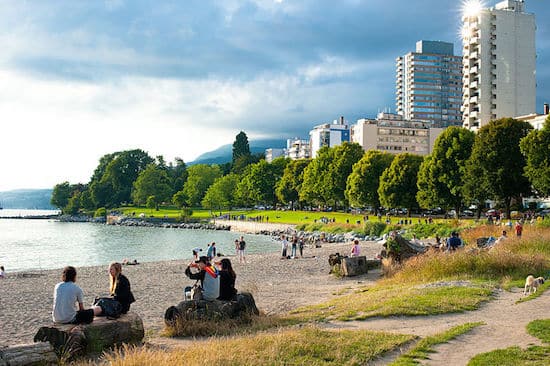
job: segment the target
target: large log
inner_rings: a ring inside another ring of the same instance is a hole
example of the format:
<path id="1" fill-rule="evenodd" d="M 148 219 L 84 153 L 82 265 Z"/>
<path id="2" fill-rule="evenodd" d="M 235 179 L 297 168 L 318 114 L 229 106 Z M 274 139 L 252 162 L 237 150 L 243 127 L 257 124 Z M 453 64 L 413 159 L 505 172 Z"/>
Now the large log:
<path id="1" fill-rule="evenodd" d="M 259 311 L 256 306 L 253 296 L 249 292 L 238 293 L 235 301 L 224 301 L 216 300 L 212 301 L 200 300 L 181 301 L 178 305 L 169 307 L 164 314 L 165 322 L 167 326 L 173 326 L 178 319 L 185 320 L 211 320 L 232 319 L 248 317 L 252 315 L 259 315 Z"/>
<path id="2" fill-rule="evenodd" d="M 96 317 L 92 323 L 79 325 L 59 324 L 40 328 L 34 338 L 35 342 L 40 341 L 47 341 L 52 345 L 58 354 L 62 353 L 71 357 L 84 354 L 97 354 L 104 350 L 115 346 L 119 346 L 124 343 L 131 344 L 137 344 L 141 342 L 144 336 L 144 329 L 142 320 L 136 313 L 130 312 L 116 319 L 109 319 L 105 317 Z"/>
<path id="3" fill-rule="evenodd" d="M 38 343 L 18 345 L 0 349 L 0 366 L 12 366 L 57 365 L 58 363 L 58 359 L 51 345 L 46 342 L 42 342 Z"/>
<path id="4" fill-rule="evenodd" d="M 360 275 L 368 272 L 367 261 L 366 256 L 360 256 L 356 257 L 350 257 L 342 258 L 341 263 L 341 272 L 342 276 L 347 276 L 347 277 Z"/>

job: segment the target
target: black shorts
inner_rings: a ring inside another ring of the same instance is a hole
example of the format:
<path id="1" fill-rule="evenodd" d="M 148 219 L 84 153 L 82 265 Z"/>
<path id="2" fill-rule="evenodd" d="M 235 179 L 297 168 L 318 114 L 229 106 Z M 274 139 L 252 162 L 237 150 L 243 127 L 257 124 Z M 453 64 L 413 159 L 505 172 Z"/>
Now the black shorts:
<path id="1" fill-rule="evenodd" d="M 70 323 L 77 324 L 88 324 L 92 322 L 94 317 L 94 313 L 93 309 L 88 309 L 84 310 L 78 310 L 74 320 Z"/>

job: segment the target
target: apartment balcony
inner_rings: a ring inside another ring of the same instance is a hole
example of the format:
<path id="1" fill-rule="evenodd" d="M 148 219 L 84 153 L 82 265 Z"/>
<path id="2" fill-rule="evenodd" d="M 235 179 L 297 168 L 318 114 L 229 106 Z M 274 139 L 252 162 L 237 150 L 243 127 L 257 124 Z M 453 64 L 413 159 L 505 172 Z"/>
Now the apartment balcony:
<path id="1" fill-rule="evenodd" d="M 479 112 L 477 111 L 473 111 L 469 112 L 469 118 L 474 119 L 478 119 L 479 117 Z"/>
<path id="2" fill-rule="evenodd" d="M 469 70 L 469 74 L 477 74 L 478 72 L 478 67 L 476 66 L 472 67 Z"/>
<path id="3" fill-rule="evenodd" d="M 476 81 L 472 81 L 471 83 L 470 81 L 469 88 L 472 89 L 477 89 L 478 87 L 478 82 Z"/>
<path id="4" fill-rule="evenodd" d="M 474 37 L 470 37 L 469 42 L 470 45 L 478 45 L 479 43 L 479 37 L 475 36 Z"/>
<path id="5" fill-rule="evenodd" d="M 479 101 L 479 97 L 477 96 L 473 96 L 469 98 L 470 105 L 471 104 L 477 104 Z"/>
<path id="6" fill-rule="evenodd" d="M 471 52 L 469 56 L 470 60 L 476 60 L 480 57 L 479 56 L 478 52 Z"/>

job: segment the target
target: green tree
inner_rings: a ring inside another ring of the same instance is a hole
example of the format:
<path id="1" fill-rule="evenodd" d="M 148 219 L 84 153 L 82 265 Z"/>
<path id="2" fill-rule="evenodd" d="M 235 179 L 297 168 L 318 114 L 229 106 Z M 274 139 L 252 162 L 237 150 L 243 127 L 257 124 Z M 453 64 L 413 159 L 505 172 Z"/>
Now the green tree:
<path id="1" fill-rule="evenodd" d="M 65 182 L 55 185 L 52 194 L 50 201 L 51 204 L 61 210 L 67 206 L 69 200 L 73 194 L 73 190 L 69 182 L 65 180 Z"/>
<path id="2" fill-rule="evenodd" d="M 264 159 L 259 162 L 251 165 L 246 170 L 237 186 L 237 191 L 238 197 L 242 202 L 255 204 L 266 203 L 276 204 L 276 197 L 274 191 L 274 189 L 278 180 L 283 173 L 284 168 L 283 164 L 269 164 Z"/>
<path id="3" fill-rule="evenodd" d="M 249 157 L 251 154 L 249 145 L 248 138 L 245 132 L 241 131 L 236 136 L 232 149 L 232 162 L 234 165 L 238 158 L 243 157 Z"/>
<path id="4" fill-rule="evenodd" d="M 461 127 L 447 127 L 436 140 L 434 146 L 433 150 L 429 158 L 424 159 L 420 168 L 418 176 L 418 186 L 417 201 L 422 207 L 429 208 L 439 206 L 446 207 L 453 207 L 458 215 L 464 202 L 464 193 L 463 191 L 466 173 L 466 163 L 470 157 L 475 137 L 473 132 Z"/>
<path id="5" fill-rule="evenodd" d="M 286 166 L 283 172 L 281 179 L 277 182 L 275 191 L 278 199 L 283 203 L 291 205 L 291 209 L 294 209 L 294 205 L 299 202 L 299 194 L 303 181 L 304 171 L 311 161 L 310 159 L 301 159 L 299 160 L 291 160 Z"/>
<path id="6" fill-rule="evenodd" d="M 228 175 L 218 178 L 208 189 L 202 201 L 202 206 L 211 210 L 219 210 L 226 209 L 230 210 L 235 204 L 235 194 L 237 185 L 240 179 L 239 175 L 233 174 L 228 174 Z"/>
<path id="7" fill-rule="evenodd" d="M 333 148 L 333 159 L 330 164 L 328 174 L 328 181 L 330 185 L 328 189 L 330 192 L 330 197 L 334 204 L 335 208 L 341 204 L 347 206 L 347 200 L 345 195 L 347 180 L 353 169 L 353 166 L 363 157 L 365 153 L 363 149 L 359 144 L 354 143 L 345 142 Z"/>
<path id="8" fill-rule="evenodd" d="M 159 210 L 158 209 L 158 200 L 154 195 L 150 195 L 152 196 L 147 197 L 146 202 L 146 207 L 152 210 L 153 209 Z"/>
<path id="9" fill-rule="evenodd" d="M 175 164 L 169 162 L 168 169 L 168 174 L 171 181 L 172 188 L 172 192 L 174 193 L 182 190 L 188 175 L 187 172 L 187 167 L 185 163 L 181 158 L 177 157 L 175 160 Z"/>
<path id="10" fill-rule="evenodd" d="M 504 206 L 508 218 L 510 216 L 512 198 L 519 198 L 523 195 L 531 194 L 530 182 L 524 174 L 524 169 L 526 165 L 525 159 L 520 150 L 520 141 L 532 130 L 532 126 L 527 122 L 520 121 L 510 118 L 504 118 L 490 122 L 479 130 L 474 143 L 470 160 L 468 167 L 478 169 L 480 176 L 475 178 L 488 191 L 490 199 L 500 201 Z M 469 177 L 474 176 L 470 173 Z"/>
<path id="11" fill-rule="evenodd" d="M 157 204 L 169 201 L 172 195 L 172 188 L 170 180 L 168 176 L 167 169 L 158 166 L 153 163 L 147 166 L 139 175 L 133 185 L 132 199 L 138 205 L 142 205 L 147 203 L 147 199 L 151 196 L 155 197 Z"/>
<path id="12" fill-rule="evenodd" d="M 188 178 L 183 188 L 183 192 L 187 199 L 188 206 L 199 206 L 207 190 L 214 181 L 222 175 L 221 170 L 216 164 L 211 166 L 204 164 L 199 164 L 191 166 L 187 169 L 188 173 Z"/>
<path id="13" fill-rule="evenodd" d="M 550 196 L 550 116 L 547 117 L 544 125 L 541 130 L 533 130 L 524 138 L 520 141 L 520 148 L 522 153 L 526 160 L 525 175 L 530 181 L 534 189 L 539 195 L 546 196 Z"/>
<path id="14" fill-rule="evenodd" d="M 304 170 L 303 181 L 299 195 L 300 200 L 308 203 L 315 204 L 327 205 L 331 197 L 330 187 L 331 185 L 329 174 L 330 166 L 334 156 L 334 150 L 328 147 L 323 147 L 318 150 L 317 155 Z"/>
<path id="15" fill-rule="evenodd" d="M 403 153 L 396 156 L 389 167 L 383 173 L 380 179 L 380 184 L 378 192 L 382 205 L 389 208 L 395 208 L 404 207 L 408 209 L 409 216 L 413 208 L 417 208 L 418 204 L 416 200 L 416 194 L 418 190 L 417 185 L 417 177 L 419 169 L 423 159 L 421 156 L 415 155 L 408 153 Z"/>
<path id="16" fill-rule="evenodd" d="M 178 208 L 182 208 L 185 207 L 188 201 L 188 197 L 183 190 L 180 190 L 173 195 L 172 200 L 173 204 L 177 206 Z"/>
<path id="17" fill-rule="evenodd" d="M 80 201 L 81 193 L 77 190 L 75 190 L 72 195 L 67 204 L 62 211 L 66 214 L 73 215 L 79 214 L 78 213 L 80 209 L 81 202 Z"/>
<path id="18" fill-rule="evenodd" d="M 380 198 L 378 192 L 378 188 L 380 184 L 380 177 L 385 170 L 391 165 L 395 155 L 375 150 L 369 150 L 353 167 L 352 173 L 348 176 L 347 185 L 345 194 L 351 206 L 356 207 L 363 207 L 368 205 L 372 206 L 377 214 L 380 206 Z"/>

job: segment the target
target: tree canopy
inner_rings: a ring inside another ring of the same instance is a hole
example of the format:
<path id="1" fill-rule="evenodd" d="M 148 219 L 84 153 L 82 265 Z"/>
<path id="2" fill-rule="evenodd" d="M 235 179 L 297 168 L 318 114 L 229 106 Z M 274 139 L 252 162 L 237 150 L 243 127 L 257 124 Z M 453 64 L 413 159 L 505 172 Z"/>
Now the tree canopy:
<path id="1" fill-rule="evenodd" d="M 402 207 L 407 208 L 410 215 L 413 208 L 417 208 L 416 194 L 418 190 L 417 185 L 417 177 L 419 169 L 423 159 L 421 156 L 415 155 L 408 153 L 403 153 L 396 156 L 388 168 L 383 173 L 380 179 L 380 183 L 378 191 L 382 205 L 389 208 L 398 208 Z"/>
<path id="2" fill-rule="evenodd" d="M 216 179 L 222 176 L 222 172 L 218 165 L 197 164 L 188 168 L 188 178 L 183 188 L 183 193 L 187 199 L 187 204 L 190 206 L 199 206 L 207 190 Z"/>
<path id="3" fill-rule="evenodd" d="M 530 180 L 534 189 L 539 195 L 550 197 L 550 115 L 546 120 L 542 130 L 532 130 L 526 137 L 521 140 L 520 147 L 522 153 L 526 160 L 525 173 L 526 177 Z"/>
<path id="4" fill-rule="evenodd" d="M 285 168 L 282 177 L 277 183 L 275 191 L 278 199 L 283 203 L 291 205 L 291 209 L 293 209 L 295 204 L 299 201 L 299 194 L 303 181 L 304 171 L 311 161 L 310 159 L 302 159 L 300 160 L 293 160 L 288 163 Z"/>

